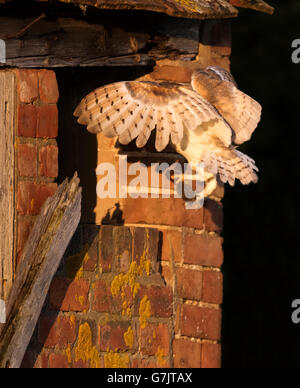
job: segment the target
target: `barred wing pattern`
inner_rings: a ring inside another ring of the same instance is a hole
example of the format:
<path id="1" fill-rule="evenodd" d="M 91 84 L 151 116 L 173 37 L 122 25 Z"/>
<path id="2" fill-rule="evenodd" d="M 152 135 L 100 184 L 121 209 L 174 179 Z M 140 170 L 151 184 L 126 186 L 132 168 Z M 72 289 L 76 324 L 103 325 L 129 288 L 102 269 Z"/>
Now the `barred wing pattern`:
<path id="1" fill-rule="evenodd" d="M 248 96 L 238 90 L 231 74 L 220 68 L 211 68 L 194 72 L 191 85 L 182 85 L 174 83 L 158 83 L 142 81 L 133 81 L 113 83 L 95 90 L 82 100 L 74 113 L 80 124 L 86 125 L 89 131 L 96 134 L 101 132 L 108 137 L 118 137 L 121 144 L 127 144 L 136 138 L 136 145 L 140 148 L 145 146 L 151 134 L 152 130 L 156 129 L 156 136 L 155 147 L 159 153 L 169 144 L 170 139 L 178 152 L 184 156 L 192 165 L 203 161 L 206 171 L 220 177 L 222 182 L 234 185 L 236 178 L 244 184 L 257 181 L 255 161 L 235 149 L 233 143 L 239 144 L 250 138 L 260 119 L 261 109 L 260 105 Z"/>
<path id="2" fill-rule="evenodd" d="M 119 136 L 120 144 L 127 144 L 136 138 L 136 145 L 140 148 L 146 145 L 152 130 L 156 128 L 156 148 L 160 153 L 168 144 L 171 136 L 172 144 L 179 144 L 182 139 L 184 126 L 193 131 L 204 122 L 213 122 L 212 132 L 227 146 L 231 144 L 232 134 L 231 128 L 223 119 L 214 107 L 197 93 L 187 88 L 168 83 L 162 84 L 133 81 L 112 84 L 95 90 L 84 99 L 74 113 L 80 124 L 87 125 L 87 129 L 93 133 L 103 132 L 103 134 L 109 137 Z"/>

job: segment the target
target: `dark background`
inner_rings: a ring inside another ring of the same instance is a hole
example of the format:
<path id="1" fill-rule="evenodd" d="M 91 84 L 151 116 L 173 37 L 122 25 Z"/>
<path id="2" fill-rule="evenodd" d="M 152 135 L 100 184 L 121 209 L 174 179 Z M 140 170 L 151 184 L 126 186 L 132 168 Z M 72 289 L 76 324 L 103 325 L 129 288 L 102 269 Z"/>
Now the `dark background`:
<path id="1" fill-rule="evenodd" d="M 260 180 L 258 184 L 247 187 L 227 188 L 224 203 L 225 223 L 224 236 L 225 242 L 224 287 L 223 346 L 223 367 L 300 367 L 300 326 L 291 322 L 292 300 L 300 298 L 299 206 L 300 152 L 300 65 L 293 64 L 291 58 L 292 50 L 291 46 L 293 39 L 300 39 L 300 2 L 296 0 L 267 1 L 277 9 L 273 16 L 242 9 L 239 18 L 232 22 L 233 40 L 232 71 L 241 89 L 257 99 L 263 106 L 262 121 L 250 142 L 240 148 L 255 159 L 260 169 Z"/>

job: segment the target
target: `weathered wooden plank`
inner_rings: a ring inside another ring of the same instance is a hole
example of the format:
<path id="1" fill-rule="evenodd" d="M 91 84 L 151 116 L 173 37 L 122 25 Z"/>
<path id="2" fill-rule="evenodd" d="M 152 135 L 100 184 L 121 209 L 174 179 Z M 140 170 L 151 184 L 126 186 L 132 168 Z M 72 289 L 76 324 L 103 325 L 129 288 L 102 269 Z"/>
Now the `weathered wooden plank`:
<path id="1" fill-rule="evenodd" d="M 58 189 L 55 195 L 47 200 L 43 207 L 26 244 L 7 305 L 7 321 L 5 325 L 0 325 L 0 368 L 19 368 L 31 338 L 41 311 L 53 277 L 56 272 L 65 251 L 79 223 L 81 215 L 81 189 L 79 185 L 79 180 L 76 174 L 70 182 L 66 180 Z"/>
<path id="2" fill-rule="evenodd" d="M 19 19 L 0 17 L 0 36 L 6 43 L 6 54 L 7 56 L 6 65 L 10 66 L 27 67 L 53 67 L 76 66 L 118 66 L 137 65 L 146 65 L 151 62 L 150 58 L 144 54 L 138 57 L 135 55 L 144 49 L 150 37 L 149 34 L 128 32 L 116 27 L 108 29 L 103 25 L 99 24 L 93 24 L 68 18 L 64 18 L 53 21 L 44 20 L 40 21 L 29 30 L 25 36 L 18 38 L 6 39 L 6 37 L 16 34 L 33 19 Z"/>
<path id="3" fill-rule="evenodd" d="M 144 66 L 153 64 L 153 61 L 166 58 L 180 60 L 194 60 L 198 53 L 200 28 L 199 21 L 173 19 L 160 16 L 155 21 L 154 26 L 152 19 L 147 18 L 137 21 L 134 27 L 124 21 L 107 20 L 105 24 L 95 24 L 69 18 L 60 18 L 54 21 L 40 20 L 26 31 L 25 35 L 19 33 L 35 19 L 23 19 L 0 17 L 0 38 L 6 42 L 7 61 L 5 65 L 17 67 L 73 67 L 80 66 L 84 67 L 111 66 Z"/>
<path id="4" fill-rule="evenodd" d="M 5 71 L 0 71 L 0 163 L 1 167 L 0 172 L 0 259 L 0 299 L 6 300 L 12 285 L 14 270 L 13 244 L 14 238 L 14 168 L 14 129 L 16 101 L 15 100 L 15 76 L 13 72 Z"/>

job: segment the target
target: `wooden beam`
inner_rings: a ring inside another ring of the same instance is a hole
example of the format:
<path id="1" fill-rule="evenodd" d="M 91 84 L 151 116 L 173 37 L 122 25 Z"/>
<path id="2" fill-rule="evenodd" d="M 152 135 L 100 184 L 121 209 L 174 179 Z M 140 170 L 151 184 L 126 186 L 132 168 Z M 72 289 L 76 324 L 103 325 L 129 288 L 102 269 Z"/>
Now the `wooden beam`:
<path id="1" fill-rule="evenodd" d="M 199 45 L 200 21 L 172 19 L 161 15 L 155 19 L 138 20 L 133 26 L 129 21 L 106 20 L 104 24 L 89 23 L 71 18 L 59 18 L 55 21 L 42 19 L 33 24 L 34 18 L 28 19 L 23 19 L 4 17 L 0 17 L 0 38 L 6 42 L 6 64 L 1 65 L 23 68 L 44 67 L 48 68 L 63 67 L 144 66 L 152 65 L 156 60 L 167 58 L 174 60 L 192 60 L 197 57 Z"/>
<path id="2" fill-rule="evenodd" d="M 0 263 L 0 299 L 7 300 L 8 294 L 11 288 L 14 274 L 14 257 L 13 253 L 14 239 L 14 173 L 15 169 L 14 146 L 15 141 L 14 136 L 16 103 L 15 90 L 15 76 L 13 72 L 5 71 L 0 71 L 0 162 L 1 167 L 0 172 Z"/>
<path id="3" fill-rule="evenodd" d="M 58 189 L 55 195 L 47 200 L 43 207 L 30 235 L 21 258 L 16 277 L 6 308 L 7 318 L 6 324 L 0 324 L 0 368 L 19 368 L 33 333 L 47 295 L 52 279 L 56 272 L 67 247 L 79 223 L 81 215 L 81 189 L 79 185 L 79 179 L 76 174 L 70 182 L 66 180 Z"/>

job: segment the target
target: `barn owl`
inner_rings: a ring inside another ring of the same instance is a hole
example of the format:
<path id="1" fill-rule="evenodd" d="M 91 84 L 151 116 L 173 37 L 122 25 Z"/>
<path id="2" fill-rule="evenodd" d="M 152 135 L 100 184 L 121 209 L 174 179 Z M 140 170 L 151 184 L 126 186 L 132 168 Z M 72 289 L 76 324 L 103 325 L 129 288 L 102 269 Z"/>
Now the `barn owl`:
<path id="1" fill-rule="evenodd" d="M 206 192 L 207 196 L 215 189 L 217 177 L 224 183 L 228 183 L 233 186 L 237 178 L 243 184 L 256 183 L 258 179 L 256 172 L 258 171 L 254 160 L 237 150 L 236 146 L 250 139 L 261 118 L 261 108 L 260 104 L 239 90 L 232 75 L 224 69 L 219 67 L 209 67 L 193 71 L 190 84 L 182 84 L 166 82 L 159 83 L 143 81 L 133 81 L 113 83 L 95 90 L 82 100 L 74 113 L 80 124 L 86 125 L 89 131 L 96 134 L 100 132 L 109 137 L 118 136 L 120 144 L 127 144 L 136 138 L 136 145 L 140 148 L 145 146 L 153 129 L 156 129 L 156 136 L 155 147 L 158 152 L 164 150 L 171 140 L 177 152 L 183 155 L 193 167 L 198 163 L 204 163 L 208 188 Z"/>

